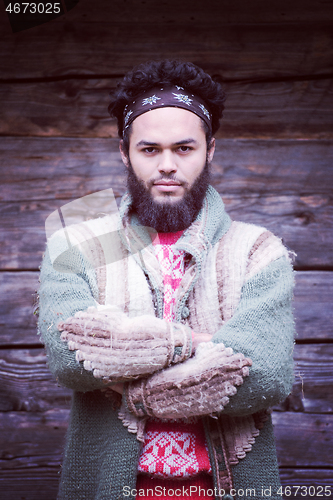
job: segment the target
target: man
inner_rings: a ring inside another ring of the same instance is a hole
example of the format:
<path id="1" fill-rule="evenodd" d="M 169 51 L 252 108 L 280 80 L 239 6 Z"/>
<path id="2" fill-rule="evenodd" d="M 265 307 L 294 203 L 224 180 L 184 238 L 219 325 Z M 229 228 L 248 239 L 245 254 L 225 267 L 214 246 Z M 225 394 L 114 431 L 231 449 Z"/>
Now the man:
<path id="1" fill-rule="evenodd" d="M 61 272 L 53 266 L 49 255 L 53 247 L 61 246 L 59 235 L 50 240 L 41 273 L 39 326 L 48 354 L 50 367 L 60 383 L 75 390 L 58 499 L 184 498 L 225 499 L 247 497 L 281 499 L 281 493 L 271 420 L 267 410 L 284 399 L 290 391 L 292 382 L 293 323 L 291 309 L 293 278 L 287 251 L 278 238 L 262 227 L 231 221 L 218 194 L 209 184 L 209 166 L 214 154 L 215 142 L 213 137 L 222 115 L 224 96 L 219 84 L 194 65 L 172 61 L 146 63 L 130 72 L 118 86 L 109 111 L 118 119 L 121 155 L 128 174 L 128 192 L 122 199 L 118 226 L 109 215 L 86 223 L 68 232 L 86 236 L 87 246 L 77 245 L 68 256 L 67 267 L 77 272 Z M 122 258 L 112 262 L 105 258 L 111 244 Z M 99 237 L 100 233 L 112 235 L 108 241 Z"/>

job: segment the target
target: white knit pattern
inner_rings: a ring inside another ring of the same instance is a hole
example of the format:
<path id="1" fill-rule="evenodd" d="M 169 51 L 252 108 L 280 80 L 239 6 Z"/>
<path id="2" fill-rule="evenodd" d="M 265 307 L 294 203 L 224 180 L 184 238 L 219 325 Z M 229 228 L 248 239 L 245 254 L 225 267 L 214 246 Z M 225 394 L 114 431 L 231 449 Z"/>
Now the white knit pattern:
<path id="1" fill-rule="evenodd" d="M 147 431 L 145 445 L 142 451 L 138 468 L 139 472 L 153 474 L 160 477 L 191 477 L 199 472 L 199 463 L 195 453 L 195 443 L 196 437 L 194 433 L 180 432 L 171 432 Z"/>

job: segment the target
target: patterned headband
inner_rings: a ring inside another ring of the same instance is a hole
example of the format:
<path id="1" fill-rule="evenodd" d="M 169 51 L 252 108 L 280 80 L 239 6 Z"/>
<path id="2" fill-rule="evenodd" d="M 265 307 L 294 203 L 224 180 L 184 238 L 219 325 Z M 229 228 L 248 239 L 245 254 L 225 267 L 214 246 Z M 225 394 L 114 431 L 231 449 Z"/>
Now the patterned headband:
<path id="1" fill-rule="evenodd" d="M 124 112 L 124 130 L 126 130 L 135 119 L 140 115 L 151 110 L 164 107 L 175 107 L 185 109 L 194 113 L 202 119 L 212 131 L 211 114 L 207 109 L 203 100 L 196 96 L 185 91 L 183 87 L 177 86 L 165 88 L 155 88 L 145 92 L 130 104 L 125 107 Z"/>

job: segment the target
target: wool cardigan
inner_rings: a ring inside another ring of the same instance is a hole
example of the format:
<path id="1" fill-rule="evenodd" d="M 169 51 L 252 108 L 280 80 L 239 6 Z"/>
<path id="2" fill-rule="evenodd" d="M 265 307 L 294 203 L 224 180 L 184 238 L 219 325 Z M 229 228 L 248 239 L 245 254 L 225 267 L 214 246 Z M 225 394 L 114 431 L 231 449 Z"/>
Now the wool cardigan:
<path id="1" fill-rule="evenodd" d="M 216 500 L 231 491 L 232 497 L 237 499 L 239 490 L 247 491 L 257 499 L 266 498 L 269 487 L 271 499 L 279 500 L 279 479 L 272 423 L 267 409 L 285 399 L 291 389 L 293 378 L 292 356 L 294 331 L 291 303 L 294 280 L 290 259 L 280 240 L 263 228 L 249 224 L 232 222 L 218 193 L 210 186 L 197 218 L 177 242 L 177 246 L 189 253 L 192 258 L 180 286 L 176 307 L 176 321 L 187 324 L 195 331 L 213 334 L 212 343 L 222 344 L 252 359 L 249 375 L 233 395 L 222 405 L 217 386 L 206 409 L 196 403 L 204 392 L 198 381 L 190 386 L 190 400 L 187 393 L 182 401 L 182 381 L 177 384 L 181 394 L 166 390 L 159 373 L 126 383 L 121 409 L 118 394 L 108 391 L 103 380 L 96 378 L 75 359 L 75 355 L 60 338 L 57 323 L 93 305 L 117 303 L 130 317 L 148 313 L 163 319 L 163 282 L 148 231 L 139 225 L 135 215 L 131 211 L 131 198 L 126 194 L 121 202 L 118 248 L 123 259 L 106 258 L 109 239 L 99 236 L 109 223 L 108 216 L 85 223 L 72 231 L 82 244 L 82 234 L 90 238 L 90 256 L 79 245 L 71 251 L 69 265 L 57 266 L 54 259 L 63 249 L 64 239 L 57 235 L 49 242 L 41 270 L 39 331 L 46 348 L 49 367 L 58 383 L 74 390 L 58 500 L 116 500 L 128 497 L 128 491 L 135 489 L 138 459 L 146 414 L 162 418 L 176 418 L 200 415 L 203 420 L 213 474 Z M 149 385 L 154 388 L 150 394 L 137 390 L 138 386 Z M 160 371 L 171 374 L 181 364 Z M 168 402 L 168 414 L 163 413 L 164 402 Z M 181 363 L 193 362 L 192 358 Z"/>

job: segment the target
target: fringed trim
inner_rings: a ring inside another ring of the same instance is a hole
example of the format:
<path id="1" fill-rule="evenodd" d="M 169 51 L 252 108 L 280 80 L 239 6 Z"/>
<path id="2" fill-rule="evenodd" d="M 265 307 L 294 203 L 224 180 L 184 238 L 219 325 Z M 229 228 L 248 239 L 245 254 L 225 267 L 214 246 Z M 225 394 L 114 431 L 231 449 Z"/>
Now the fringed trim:
<path id="1" fill-rule="evenodd" d="M 215 469 L 216 485 L 218 491 L 222 489 L 227 493 L 234 487 L 232 470 L 231 466 L 238 464 L 241 459 L 245 458 L 246 454 L 250 452 L 255 441 L 255 438 L 259 436 L 260 431 L 269 417 L 269 410 L 264 410 L 255 414 L 242 417 L 231 417 L 224 415 L 217 418 L 210 418 L 206 420 L 209 441 L 212 445 L 213 459 L 211 465 Z"/>
<path id="2" fill-rule="evenodd" d="M 111 401 L 113 409 L 115 410 L 119 410 L 121 406 L 122 401 L 122 397 L 121 394 L 113 390 L 112 389 L 111 387 L 108 387 L 101 389 L 101 392 Z"/>
<path id="3" fill-rule="evenodd" d="M 139 418 L 130 413 L 125 404 L 123 399 L 122 405 L 118 413 L 118 417 L 122 422 L 124 427 L 127 428 L 128 432 L 133 434 L 137 434 L 137 440 L 143 443 L 144 441 L 144 435 L 145 425 L 148 417 Z"/>
<path id="4" fill-rule="evenodd" d="M 249 258 L 246 271 L 246 280 L 248 280 L 267 266 L 272 262 L 282 257 L 283 256 L 289 259 L 289 255 L 287 249 L 283 245 L 280 239 L 274 235 L 270 231 L 266 231 L 261 234 L 253 246 L 249 254 Z"/>
<path id="5" fill-rule="evenodd" d="M 235 417 L 232 419 L 225 419 L 222 426 L 226 441 L 226 443 L 229 453 L 229 460 L 231 465 L 235 465 L 239 463 L 239 460 L 245 458 L 247 452 L 251 451 L 253 445 L 255 441 L 255 437 L 259 436 L 259 430 L 257 429 L 252 415 L 242 417 Z"/>
<path id="6" fill-rule="evenodd" d="M 119 420 L 121 420 L 124 427 L 127 428 L 128 432 L 132 434 L 137 434 L 137 440 L 143 443 L 144 441 L 144 434 L 145 426 L 147 419 L 146 417 L 143 418 L 139 418 L 132 414 L 130 412 L 126 405 L 126 401 L 118 392 L 113 391 L 111 387 L 106 388 L 101 390 L 108 399 L 112 401 L 114 411 L 118 410 L 118 416 Z"/>
<path id="7" fill-rule="evenodd" d="M 228 461 L 230 465 L 237 465 L 241 459 L 245 458 L 246 454 L 252 450 L 252 447 L 255 442 L 255 438 L 259 436 L 260 431 L 269 417 L 269 413 L 265 410 L 254 414 L 241 417 L 232 417 L 224 416 L 220 418 L 219 423 L 227 451 Z"/>

